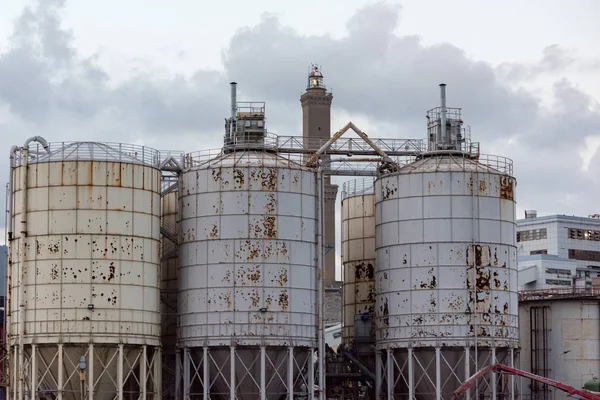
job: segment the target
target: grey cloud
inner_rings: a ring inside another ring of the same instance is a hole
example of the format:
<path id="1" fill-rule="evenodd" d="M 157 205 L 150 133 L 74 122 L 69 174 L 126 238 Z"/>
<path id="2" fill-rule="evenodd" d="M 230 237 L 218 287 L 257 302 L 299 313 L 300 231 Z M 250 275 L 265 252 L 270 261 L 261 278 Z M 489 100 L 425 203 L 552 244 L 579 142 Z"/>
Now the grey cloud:
<path id="1" fill-rule="evenodd" d="M 71 44 L 71 34 L 60 26 L 60 12 L 65 2 L 40 0 L 37 6 L 25 10 L 16 23 L 9 50 L 0 56 L 0 107 L 7 106 L 12 116 L 7 122 L 0 119 L 0 127 L 12 132 L 11 142 L 20 143 L 33 134 L 42 134 L 50 140 L 143 140 L 145 144 L 158 148 L 200 149 L 220 145 L 223 131 L 223 118 L 228 115 L 228 81 L 239 81 L 240 99 L 267 101 L 269 129 L 287 135 L 300 133 L 300 94 L 304 89 L 310 62 L 321 62 L 327 85 L 334 91 L 334 109 L 356 117 L 367 118 L 375 129 L 369 135 L 421 138 L 425 136 L 425 111 L 438 105 L 438 83 L 448 83 L 449 106 L 463 107 L 464 121 L 473 126 L 474 140 L 481 140 L 484 152 L 492 146 L 504 155 L 515 159 L 520 205 L 563 212 L 565 192 L 579 196 L 571 207 L 574 213 L 585 214 L 595 207 L 596 187 L 588 188 L 589 178 L 579 173 L 579 151 L 586 136 L 597 134 L 600 118 L 597 102 L 565 81 L 559 81 L 553 89 L 557 106 L 546 110 L 533 94 L 523 89 L 515 90 L 506 85 L 502 71 L 485 62 L 469 59 L 461 49 L 450 44 L 424 46 L 417 36 L 397 36 L 394 32 L 400 20 L 400 7 L 383 2 L 359 10 L 347 23 L 348 34 L 339 39 L 328 36 L 305 36 L 281 24 L 277 18 L 266 14 L 257 26 L 240 29 L 232 38 L 229 47 L 223 50 L 224 71 L 199 70 L 194 76 L 159 78 L 151 73 L 138 73 L 122 83 L 110 86 L 110 76 L 98 66 L 93 58 L 81 59 Z M 572 68 L 573 64 L 560 48 L 549 47 L 543 54 L 539 65 L 556 70 Z M 9 143 L 0 143 L 0 157 L 7 157 Z M 517 146 L 507 146 L 507 139 L 517 140 Z"/>

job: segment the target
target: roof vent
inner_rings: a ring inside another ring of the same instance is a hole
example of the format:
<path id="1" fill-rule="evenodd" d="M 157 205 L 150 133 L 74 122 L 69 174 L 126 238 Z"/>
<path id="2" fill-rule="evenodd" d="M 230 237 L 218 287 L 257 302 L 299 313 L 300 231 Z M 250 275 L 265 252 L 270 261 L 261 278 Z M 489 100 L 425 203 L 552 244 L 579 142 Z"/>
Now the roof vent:
<path id="1" fill-rule="evenodd" d="M 525 218 L 528 219 L 532 219 L 537 217 L 537 211 L 535 210 L 525 210 Z"/>

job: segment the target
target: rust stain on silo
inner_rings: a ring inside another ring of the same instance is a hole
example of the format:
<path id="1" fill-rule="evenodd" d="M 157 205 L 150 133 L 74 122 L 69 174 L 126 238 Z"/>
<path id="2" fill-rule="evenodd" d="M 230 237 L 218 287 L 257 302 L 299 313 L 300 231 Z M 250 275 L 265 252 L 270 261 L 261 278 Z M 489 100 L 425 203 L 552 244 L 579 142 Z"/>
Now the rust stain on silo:
<path id="1" fill-rule="evenodd" d="M 286 286 L 288 281 L 288 277 L 287 270 L 285 269 L 280 269 L 279 274 L 277 278 L 277 282 L 279 286 Z"/>
<path id="2" fill-rule="evenodd" d="M 514 199 L 513 186 L 513 179 L 509 176 L 504 175 L 506 176 L 501 176 L 500 181 L 500 197 L 503 199 L 512 200 Z"/>
<path id="3" fill-rule="evenodd" d="M 243 188 L 245 180 L 245 176 L 243 171 L 240 169 L 234 169 L 234 176 L 235 188 L 239 189 Z"/>
<path id="4" fill-rule="evenodd" d="M 277 169 L 273 168 L 265 168 L 261 175 L 261 184 L 263 189 L 270 191 L 274 191 L 276 190 L 278 174 Z"/>
<path id="5" fill-rule="evenodd" d="M 264 236 L 267 238 L 277 238 L 276 220 L 275 216 L 265 216 L 262 223 L 263 227 Z"/>
<path id="6" fill-rule="evenodd" d="M 213 224 L 213 226 L 210 233 L 209 232 L 209 237 L 214 239 L 218 237 L 218 231 L 217 224 Z"/>
<path id="7" fill-rule="evenodd" d="M 289 300 L 287 291 L 283 291 L 279 296 L 279 304 L 281 311 L 287 311 L 289 306 Z"/>
<path id="8" fill-rule="evenodd" d="M 380 310 L 382 313 L 383 318 L 382 319 L 383 325 L 387 327 L 389 326 L 389 316 L 388 299 L 386 298 L 384 299 L 384 303 L 381 307 L 380 305 Z"/>
<path id="9" fill-rule="evenodd" d="M 484 177 L 479 180 L 479 194 L 482 195 L 486 195 L 487 193 L 487 183 L 485 179 L 485 177 Z"/>
<path id="10" fill-rule="evenodd" d="M 277 203 L 276 197 L 274 193 L 270 193 L 268 196 L 268 200 L 266 205 L 265 208 L 265 213 L 267 214 L 271 214 L 275 212 Z"/>
<path id="11" fill-rule="evenodd" d="M 361 263 L 355 265 L 355 279 L 358 281 L 370 280 L 374 279 L 374 268 L 373 264 L 361 262 Z"/>

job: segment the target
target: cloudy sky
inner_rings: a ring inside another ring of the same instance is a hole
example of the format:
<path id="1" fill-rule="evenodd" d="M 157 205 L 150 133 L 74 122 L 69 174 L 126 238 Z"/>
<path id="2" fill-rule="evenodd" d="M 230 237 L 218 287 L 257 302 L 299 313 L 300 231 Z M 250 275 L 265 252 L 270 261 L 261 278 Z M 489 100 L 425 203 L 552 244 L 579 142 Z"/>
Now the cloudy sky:
<path id="1" fill-rule="evenodd" d="M 438 105 L 438 83 L 447 82 L 449 106 L 462 107 L 465 121 L 472 126 L 473 139 L 481 142 L 482 151 L 513 158 L 518 184 L 519 218 L 525 209 L 537 209 L 540 214 L 572 214 L 585 216 L 599 212 L 600 120 L 600 53 L 598 49 L 600 2 L 593 0 L 543 0 L 490 2 L 477 0 L 407 0 L 401 1 L 329 0 L 321 2 L 263 0 L 206 2 L 187 0 L 105 0 L 101 2 L 89 0 L 9 0 L 0 5 L 0 155 L 0 175 L 8 178 L 8 149 L 33 135 L 42 135 L 50 141 L 96 140 L 140 143 L 162 149 L 200 149 L 220 146 L 224 118 L 229 114 L 229 80 L 238 81 L 240 100 L 267 101 L 269 131 L 285 135 L 301 135 L 299 97 L 306 84 L 306 72 L 311 62 L 321 63 L 327 84 L 334 93 L 332 129 L 338 129 L 351 119 L 372 137 L 417 138 L 425 137 L 425 111 Z"/>

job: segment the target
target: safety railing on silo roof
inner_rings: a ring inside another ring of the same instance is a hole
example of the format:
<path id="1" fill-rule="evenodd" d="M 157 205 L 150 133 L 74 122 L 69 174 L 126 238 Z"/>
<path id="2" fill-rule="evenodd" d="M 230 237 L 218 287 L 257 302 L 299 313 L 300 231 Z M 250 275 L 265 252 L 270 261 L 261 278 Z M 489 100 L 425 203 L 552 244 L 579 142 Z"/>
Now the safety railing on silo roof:
<path id="1" fill-rule="evenodd" d="M 96 161 L 119 162 L 145 165 L 159 168 L 160 162 L 160 155 L 159 151 L 149 147 L 141 145 L 109 142 L 99 142 L 84 141 L 80 142 L 54 142 L 48 143 L 48 150 L 44 149 L 40 143 L 32 143 L 29 147 L 29 163 L 70 161 Z M 14 162 L 14 166 L 18 166 L 22 165 L 22 152 L 17 152 Z"/>
<path id="2" fill-rule="evenodd" d="M 357 196 L 374 194 L 374 178 L 361 178 L 347 181 L 343 183 L 342 190 L 342 200 L 345 200 L 347 198 Z"/>
<path id="3" fill-rule="evenodd" d="M 496 171 L 512 176 L 513 174 L 513 163 L 512 159 L 506 157 L 494 155 L 486 154 L 480 154 L 477 159 L 479 163 L 484 165 Z"/>

